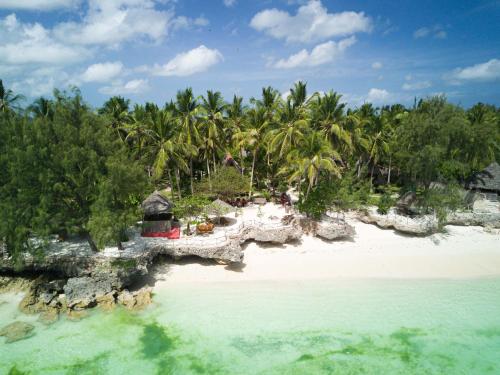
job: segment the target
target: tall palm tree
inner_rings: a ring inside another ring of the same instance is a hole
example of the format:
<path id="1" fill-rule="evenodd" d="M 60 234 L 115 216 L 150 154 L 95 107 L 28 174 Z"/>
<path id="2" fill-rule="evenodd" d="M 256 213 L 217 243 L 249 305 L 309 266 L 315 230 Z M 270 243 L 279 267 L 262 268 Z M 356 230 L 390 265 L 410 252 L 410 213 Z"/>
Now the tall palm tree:
<path id="1" fill-rule="evenodd" d="M 28 108 L 28 111 L 32 113 L 35 118 L 40 118 L 53 119 L 54 115 L 54 109 L 52 101 L 43 97 L 40 97 L 33 102 Z"/>
<path id="2" fill-rule="evenodd" d="M 246 123 L 245 108 L 242 103 L 243 99 L 244 98 L 234 95 L 232 103 L 226 107 L 227 117 L 227 127 L 225 128 L 226 134 L 225 133 L 227 143 L 233 142 L 234 144 L 235 137 L 238 138 L 237 134 L 243 133 Z M 241 171 L 243 174 L 244 170 L 244 147 L 241 145 L 236 145 L 239 154 Z"/>
<path id="3" fill-rule="evenodd" d="M 126 134 L 123 129 L 124 125 L 130 122 L 130 100 L 124 98 L 120 96 L 113 96 L 105 102 L 103 106 L 98 110 L 98 113 L 105 115 L 109 117 L 111 122 L 111 127 L 116 130 L 118 135 L 120 139 L 125 140 Z"/>
<path id="4" fill-rule="evenodd" d="M 210 179 L 211 175 L 210 166 L 210 161 L 212 158 L 214 172 L 216 172 L 216 159 L 217 149 L 220 149 L 223 143 L 224 112 L 226 107 L 226 105 L 220 92 L 214 92 L 208 89 L 206 97 L 202 97 L 201 111 L 202 113 L 202 120 L 200 126 L 201 144 L 201 148 L 203 151 L 203 157 L 206 161 L 207 171 L 210 189 L 211 189 L 211 184 Z"/>
<path id="5" fill-rule="evenodd" d="M 24 96 L 19 94 L 15 94 L 11 89 L 6 89 L 3 84 L 3 82 L 0 78 L 0 113 L 7 113 L 11 111 L 11 110 L 15 110 L 19 109 L 18 103 L 23 100 L 24 100 Z"/>
<path id="6" fill-rule="evenodd" d="M 346 119 L 344 111 L 346 104 L 340 102 L 341 95 L 331 91 L 322 96 L 318 95 L 315 99 L 311 101 L 312 123 L 313 128 L 322 131 L 326 139 L 329 140 L 334 148 L 343 154 L 346 154 L 352 150 L 352 143 L 351 134 L 345 128 L 345 121 Z"/>
<path id="7" fill-rule="evenodd" d="M 330 143 L 323 137 L 321 133 L 317 131 L 313 131 L 303 139 L 301 146 L 290 151 L 286 158 L 287 163 L 280 172 L 280 174 L 285 174 L 289 173 L 289 182 L 297 181 L 299 193 L 300 193 L 300 182 L 304 176 L 308 182 L 306 194 L 306 199 L 312 187 L 317 184 L 320 173 L 325 171 L 335 175 L 341 177 L 340 169 L 334 161 L 340 158 L 339 153 L 333 149 Z"/>
<path id="8" fill-rule="evenodd" d="M 255 169 L 257 154 L 263 142 L 265 136 L 268 123 L 266 119 L 266 110 L 262 107 L 251 108 L 247 113 L 247 118 L 248 124 L 244 131 L 237 132 L 234 136 L 234 140 L 237 147 L 241 149 L 247 149 L 251 151 L 252 155 L 252 164 L 250 178 L 249 197 L 252 196 Z"/>
<path id="9" fill-rule="evenodd" d="M 174 112 L 179 129 L 179 135 L 178 140 L 186 144 L 189 152 L 187 156 L 189 161 L 190 184 L 191 188 L 191 193 L 194 194 L 193 173 L 193 159 L 197 154 L 200 139 L 199 128 L 198 130 L 199 122 L 198 116 L 200 111 L 198 99 L 194 97 L 191 87 L 182 91 L 178 91 L 176 97 L 175 108 Z"/>
<path id="10" fill-rule="evenodd" d="M 276 155 L 278 159 L 285 157 L 290 150 L 298 145 L 308 131 L 309 121 L 307 113 L 300 108 L 294 106 L 292 100 L 288 99 L 279 109 L 277 123 L 278 121 L 278 127 L 270 131 L 269 135 L 271 138 L 269 143 L 270 151 Z"/>

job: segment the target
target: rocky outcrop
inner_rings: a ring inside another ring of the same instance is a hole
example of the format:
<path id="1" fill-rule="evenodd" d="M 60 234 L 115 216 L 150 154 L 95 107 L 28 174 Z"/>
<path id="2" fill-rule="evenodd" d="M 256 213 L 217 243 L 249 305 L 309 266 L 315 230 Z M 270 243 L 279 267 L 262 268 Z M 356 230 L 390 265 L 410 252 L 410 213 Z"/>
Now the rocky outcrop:
<path id="1" fill-rule="evenodd" d="M 376 225 L 383 228 L 391 228 L 404 233 L 419 235 L 427 235 L 437 232 L 440 228 L 438 220 L 434 215 L 423 215 L 412 217 L 400 215 L 393 209 L 386 215 L 379 214 L 375 208 L 371 208 L 357 214 L 357 218 L 363 222 Z M 500 213 L 474 212 L 449 212 L 444 225 L 477 226 L 482 226 L 486 228 L 500 228 Z"/>
<path id="2" fill-rule="evenodd" d="M 258 242 L 284 243 L 300 239 L 302 235 L 302 231 L 300 227 L 295 225 L 289 225 L 285 226 L 277 225 L 267 227 L 263 226 L 253 225 L 251 226 L 245 226 L 240 234 L 235 237 L 239 238 L 239 243 L 243 243 L 249 240 L 254 240 Z"/>
<path id="3" fill-rule="evenodd" d="M 122 291 L 118 296 L 117 303 L 121 305 L 130 310 L 138 311 L 143 309 L 149 305 L 152 301 L 152 288 L 143 288 L 134 292 L 130 292 L 127 290 Z"/>
<path id="4" fill-rule="evenodd" d="M 453 225 L 466 226 L 474 225 L 475 226 L 481 226 L 489 228 L 500 228 L 500 212 L 454 212 L 447 215 L 447 224 Z"/>
<path id="5" fill-rule="evenodd" d="M 4 327 L 0 331 L 0 336 L 5 336 L 6 338 L 5 343 L 10 343 L 25 339 L 31 337 L 33 334 L 34 326 L 28 323 L 24 322 L 16 321 Z"/>
<path id="6" fill-rule="evenodd" d="M 355 233 L 355 229 L 344 220 L 339 218 L 338 219 L 324 214 L 321 220 L 316 220 L 303 216 L 299 217 L 299 222 L 302 229 L 305 233 L 320 237 L 327 240 L 332 240 L 341 238 L 352 237 Z"/>
<path id="7" fill-rule="evenodd" d="M 395 210 L 391 209 L 388 214 L 384 215 L 377 212 L 376 208 L 370 208 L 365 211 L 358 213 L 357 218 L 364 223 L 375 224 L 382 228 L 391 228 L 403 233 L 418 235 L 427 235 L 436 232 L 439 228 L 438 221 L 434 216 L 428 215 L 419 216 L 414 218 L 407 216 L 397 214 Z"/>

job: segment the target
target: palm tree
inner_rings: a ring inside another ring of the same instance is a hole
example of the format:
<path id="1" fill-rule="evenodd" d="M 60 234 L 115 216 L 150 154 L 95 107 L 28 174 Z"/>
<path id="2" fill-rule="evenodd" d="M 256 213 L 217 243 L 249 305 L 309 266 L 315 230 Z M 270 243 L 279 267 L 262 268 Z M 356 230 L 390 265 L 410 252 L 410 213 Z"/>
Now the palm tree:
<path id="1" fill-rule="evenodd" d="M 116 130 L 120 139 L 125 140 L 126 134 L 123 129 L 124 125 L 130 122 L 130 109 L 129 111 L 130 100 L 124 98 L 120 96 L 113 96 L 105 102 L 103 106 L 98 111 L 99 114 L 105 115 L 109 117 L 111 122 L 111 127 Z"/>
<path id="2" fill-rule="evenodd" d="M 153 178 L 158 181 L 164 174 L 166 170 L 172 193 L 172 198 L 174 198 L 174 188 L 171 170 L 171 165 L 186 172 L 190 170 L 184 156 L 188 153 L 186 149 L 187 145 L 176 142 L 177 130 L 177 125 L 172 113 L 166 109 L 160 109 L 150 114 L 147 126 L 148 130 L 146 134 L 149 136 L 148 154 L 153 162 Z M 181 197 L 179 181 L 177 181 L 178 196 Z"/>
<path id="3" fill-rule="evenodd" d="M 193 159 L 197 154 L 200 137 L 198 126 L 199 124 L 198 115 L 200 111 L 200 107 L 198 101 L 194 96 L 191 88 L 188 88 L 183 91 L 178 91 L 176 96 L 175 111 L 174 111 L 177 123 L 179 127 L 179 135 L 178 140 L 186 144 L 188 149 L 189 170 L 190 176 L 191 193 L 194 194 L 193 175 Z"/>
<path id="4" fill-rule="evenodd" d="M 246 122 L 245 112 L 245 108 L 242 103 L 243 99 L 244 98 L 234 95 L 232 103 L 226 107 L 227 115 L 227 127 L 225 128 L 226 132 L 226 138 L 228 141 L 234 141 L 235 138 L 239 137 L 235 135 L 242 133 L 244 130 Z M 240 165 L 242 173 L 244 172 L 244 147 L 241 145 L 235 145 L 238 149 L 239 154 L 240 158 Z"/>
<path id="5" fill-rule="evenodd" d="M 11 89 L 6 89 L 3 84 L 3 82 L 0 78 L 0 113 L 7 113 L 13 110 L 19 110 L 18 102 L 24 100 L 24 96 L 19 94 L 15 94 Z"/>
<path id="6" fill-rule="evenodd" d="M 344 111 L 346 104 L 344 103 L 340 103 L 341 95 L 332 91 L 322 96 L 318 95 L 315 99 L 311 101 L 312 123 L 313 128 L 322 131 L 326 139 L 330 141 L 333 147 L 344 154 L 351 151 L 352 147 L 352 143 L 351 134 L 344 128 L 346 119 Z"/>
<path id="7" fill-rule="evenodd" d="M 202 121 L 200 125 L 200 130 L 202 142 L 201 148 L 203 151 L 203 157 L 206 161 L 207 171 L 210 189 L 211 191 L 211 185 L 210 178 L 211 174 L 210 169 L 210 159 L 212 159 L 214 172 L 216 172 L 216 159 L 217 149 L 221 148 L 224 119 L 224 112 L 226 105 L 220 92 L 214 92 L 208 89 L 206 98 L 202 96 L 201 112 L 202 110 Z"/>
<path id="8" fill-rule="evenodd" d="M 277 158 L 280 159 L 286 156 L 291 149 L 297 146 L 304 137 L 308 130 L 309 122 L 306 112 L 295 106 L 290 98 L 279 109 L 277 122 L 279 127 L 270 131 L 269 135 L 271 138 L 269 144 L 271 153 L 277 153 Z"/>
<path id="9" fill-rule="evenodd" d="M 33 102 L 28 108 L 28 111 L 32 113 L 35 118 L 40 118 L 53 119 L 54 115 L 54 110 L 52 101 L 43 97 L 40 97 Z"/>
<path id="10" fill-rule="evenodd" d="M 238 148 L 243 149 L 243 148 L 251 150 L 252 154 L 252 164 L 250 178 L 249 197 L 252 197 L 253 184 L 257 154 L 261 146 L 266 133 L 265 133 L 268 123 L 266 119 L 266 110 L 262 107 L 251 108 L 247 113 L 247 118 L 248 124 L 244 131 L 240 131 L 234 135 L 234 140 Z"/>
<path id="11" fill-rule="evenodd" d="M 334 150 L 329 142 L 323 137 L 321 133 L 317 131 L 313 131 L 302 140 L 301 147 L 291 150 L 286 159 L 288 165 L 284 166 L 280 172 L 280 174 L 290 173 L 289 182 L 297 181 L 300 195 L 300 186 L 302 178 L 305 177 L 308 183 L 306 194 L 306 199 L 312 187 L 317 184 L 320 173 L 325 171 L 335 175 L 341 177 L 340 169 L 334 161 L 336 159 L 340 159 L 339 153 Z"/>

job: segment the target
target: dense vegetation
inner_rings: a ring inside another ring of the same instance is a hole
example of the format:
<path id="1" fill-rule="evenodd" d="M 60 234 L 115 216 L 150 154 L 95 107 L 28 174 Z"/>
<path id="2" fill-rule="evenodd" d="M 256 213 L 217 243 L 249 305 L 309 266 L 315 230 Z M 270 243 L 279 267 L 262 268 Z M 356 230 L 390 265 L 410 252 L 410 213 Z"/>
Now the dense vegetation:
<path id="1" fill-rule="evenodd" d="M 19 106 L 23 98 L 4 88 L 0 83 L 0 237 L 12 254 L 35 250 L 41 243 L 30 238 L 46 239 L 51 233 L 64 237 L 75 235 L 85 236 L 94 249 L 109 243 L 120 243 L 125 237 L 125 228 L 139 218 L 138 202 L 154 188 L 171 187 L 172 199 L 183 199 L 200 191 L 229 196 L 242 189 L 251 196 L 254 191 L 281 191 L 292 185 L 302 198 L 298 207 L 316 217 L 332 204 L 344 209 L 368 202 L 371 191 L 383 192 L 382 211 L 390 204 L 389 186 L 406 191 L 419 191 L 422 196 L 437 196 L 429 193 L 433 182 L 461 184 L 472 172 L 480 170 L 500 156 L 500 108 L 479 103 L 467 110 L 447 102 L 444 97 L 433 97 L 416 102 L 411 108 L 398 104 L 377 108 L 368 102 L 356 109 L 348 108 L 336 92 L 308 95 L 305 83 L 296 83 L 285 100 L 271 87 L 263 88 L 260 98 L 251 98 L 247 106 L 237 95 L 227 104 L 219 92 L 210 91 L 197 98 L 190 89 L 179 91 L 175 99 L 161 107 L 153 103 L 131 107 L 129 100 L 113 96 L 98 111 L 88 107 L 77 90 L 69 94 L 56 91 L 52 99 L 40 98 L 24 109 Z M 224 170 L 222 160 L 229 152 L 241 168 L 242 179 Z"/>

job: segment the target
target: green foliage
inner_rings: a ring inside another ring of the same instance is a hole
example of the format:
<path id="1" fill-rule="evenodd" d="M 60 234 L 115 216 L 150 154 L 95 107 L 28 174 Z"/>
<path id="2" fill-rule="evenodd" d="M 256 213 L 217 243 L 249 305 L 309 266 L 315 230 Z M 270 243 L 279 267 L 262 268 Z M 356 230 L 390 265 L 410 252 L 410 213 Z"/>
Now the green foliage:
<path id="1" fill-rule="evenodd" d="M 211 190 L 210 188 L 208 179 L 204 179 L 198 186 L 197 191 L 207 194 L 212 194 L 224 200 L 232 199 L 239 195 L 243 194 L 248 190 L 249 182 L 248 178 L 240 173 L 235 167 L 221 167 L 213 175 L 211 179 Z"/>
<path id="2" fill-rule="evenodd" d="M 386 215 L 391 207 L 394 206 L 395 202 L 390 193 L 391 192 L 385 192 L 383 193 L 378 202 L 377 208 L 377 212 L 380 214 Z"/>
<path id="3" fill-rule="evenodd" d="M 437 217 L 440 228 L 443 226 L 446 221 L 447 215 L 450 211 L 456 210 L 465 206 L 464 199 L 462 195 L 460 186 L 456 184 L 450 184 L 444 187 L 435 187 L 424 190 L 419 196 L 417 202 L 417 206 L 421 209 L 423 213 L 434 213 Z"/>
<path id="4" fill-rule="evenodd" d="M 175 217 L 181 219 L 186 219 L 190 221 L 195 217 L 197 217 L 203 214 L 205 208 L 210 202 L 205 196 L 201 195 L 190 195 L 182 198 L 176 201 L 173 210 Z"/>

